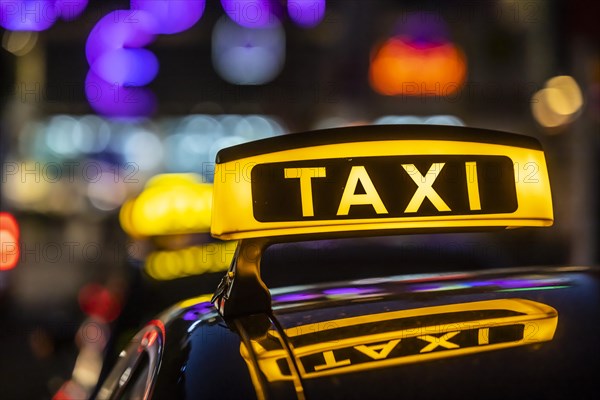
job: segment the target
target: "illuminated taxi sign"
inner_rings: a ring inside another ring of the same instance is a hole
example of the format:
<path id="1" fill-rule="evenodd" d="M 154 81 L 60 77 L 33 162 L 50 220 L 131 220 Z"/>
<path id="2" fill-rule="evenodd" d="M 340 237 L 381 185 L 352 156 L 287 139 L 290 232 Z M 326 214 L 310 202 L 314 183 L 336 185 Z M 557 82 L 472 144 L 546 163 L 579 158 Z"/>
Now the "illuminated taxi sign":
<path id="1" fill-rule="evenodd" d="M 558 316 L 555 309 L 545 304 L 522 299 L 501 299 L 414 309 L 333 320 L 286 329 L 285 333 L 293 350 L 296 364 L 303 379 L 317 378 L 325 375 L 338 374 L 432 360 L 544 342 L 552 340 L 557 326 Z M 293 379 L 285 352 L 266 344 L 267 339 L 251 341 L 261 371 L 269 381 L 288 380 Z M 242 355 L 247 356 L 248 352 L 242 344 Z M 278 336 L 276 332 L 270 336 Z"/>
<path id="2" fill-rule="evenodd" d="M 544 155 L 538 142 L 530 137 L 462 127 L 405 125 L 401 126 L 370 126 L 345 128 L 272 138 L 223 150 L 218 154 L 215 172 L 214 207 L 211 233 L 219 238 L 236 239 L 304 234 L 322 234 L 340 232 L 439 228 L 550 226 L 553 221 L 550 187 Z"/>

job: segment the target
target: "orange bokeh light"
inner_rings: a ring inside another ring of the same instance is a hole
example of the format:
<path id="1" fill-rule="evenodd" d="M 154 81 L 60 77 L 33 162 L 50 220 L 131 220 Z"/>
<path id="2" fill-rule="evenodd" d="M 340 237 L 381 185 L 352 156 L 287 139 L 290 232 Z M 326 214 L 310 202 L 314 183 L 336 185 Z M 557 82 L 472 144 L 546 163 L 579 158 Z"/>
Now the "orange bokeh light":
<path id="1" fill-rule="evenodd" d="M 20 253 L 19 246 L 17 240 L 11 232 L 7 230 L 0 230 L 0 271 L 3 271 L 12 269 L 17 265 L 19 258 Z"/>
<path id="2" fill-rule="evenodd" d="M 18 240 L 19 234 L 19 229 L 18 224 L 15 218 L 10 214 L 6 212 L 0 212 L 0 230 L 5 230 L 11 232 L 14 237 Z"/>
<path id="3" fill-rule="evenodd" d="M 411 45 L 408 41 L 401 37 L 393 37 L 385 42 L 375 54 L 370 66 L 370 82 L 373 89 L 381 94 L 387 95 L 430 96 L 446 96 L 454 94 L 463 86 L 467 71 L 465 54 L 458 47 L 451 43 L 434 44 L 423 47 Z"/>
<path id="4" fill-rule="evenodd" d="M 0 215 L 0 271 L 4 271 L 12 269 L 17 265 L 20 254 L 20 247 L 18 242 L 19 238 L 19 230 L 18 223 L 12 215 L 8 213 L 2 212 Z"/>

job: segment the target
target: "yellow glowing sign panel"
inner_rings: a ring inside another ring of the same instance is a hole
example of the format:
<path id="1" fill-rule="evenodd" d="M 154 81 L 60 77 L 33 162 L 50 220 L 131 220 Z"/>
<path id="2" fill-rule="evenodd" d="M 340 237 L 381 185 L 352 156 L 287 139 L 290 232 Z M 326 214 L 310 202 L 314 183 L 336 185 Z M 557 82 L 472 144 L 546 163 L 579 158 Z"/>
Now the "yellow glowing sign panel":
<path id="1" fill-rule="evenodd" d="M 208 232 L 210 228 L 212 203 L 212 184 L 201 183 L 199 176 L 192 174 L 163 174 L 152 178 L 147 184 L 144 190 L 137 198 L 127 201 L 123 206 L 120 213 L 121 226 L 128 234 L 137 237 Z"/>
<path id="2" fill-rule="evenodd" d="M 557 310 L 547 305 L 523 299 L 501 299 L 406 310 L 334 320 L 290 328 L 285 331 L 293 351 L 300 375 L 305 379 L 409 363 L 413 363 L 549 341 L 553 339 L 558 320 Z M 287 354 L 284 350 L 262 345 L 260 340 L 252 340 L 252 345 L 261 371 L 269 381 L 288 380 L 294 379 L 288 366 Z M 243 356 L 248 358 L 248 350 L 242 344 L 241 351 Z M 271 332 L 270 336 L 278 336 L 277 332 Z"/>
<path id="3" fill-rule="evenodd" d="M 297 134 L 293 146 L 269 146 L 272 139 L 261 141 L 257 151 L 245 151 L 245 145 L 236 146 L 233 156 L 227 153 L 217 162 L 214 183 L 214 208 L 211 232 L 216 238 L 239 239 L 300 234 L 324 234 L 338 232 L 441 228 L 548 226 L 554 222 L 548 174 L 544 154 L 536 140 L 514 135 L 505 138 L 500 132 L 496 142 L 493 133 L 482 131 L 487 140 L 477 140 L 477 130 L 453 127 L 407 127 L 400 130 L 414 129 L 415 133 L 399 137 L 392 132 L 380 140 L 367 139 L 344 142 L 344 129 L 333 131 L 341 139 L 317 142 L 300 147 L 301 137 Z M 424 129 L 429 133 L 438 129 L 443 132 L 450 131 L 444 138 L 434 135 L 432 139 L 419 139 L 419 131 Z M 469 133 L 468 138 L 455 139 L 453 133 L 462 134 L 465 129 Z M 368 132 L 379 127 L 357 127 L 349 133 L 362 129 Z M 274 144 L 282 142 L 282 138 L 275 138 Z M 387 126 L 387 130 L 400 128 Z M 262 147 L 268 150 L 260 154 Z"/>

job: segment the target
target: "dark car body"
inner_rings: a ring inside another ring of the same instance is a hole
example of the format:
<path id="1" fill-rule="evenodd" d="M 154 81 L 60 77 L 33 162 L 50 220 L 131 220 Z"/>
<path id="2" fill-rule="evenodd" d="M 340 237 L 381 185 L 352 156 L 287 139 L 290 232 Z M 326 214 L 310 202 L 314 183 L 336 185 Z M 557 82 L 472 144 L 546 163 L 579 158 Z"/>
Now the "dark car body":
<path id="1" fill-rule="evenodd" d="M 460 273 L 404 275 L 272 290 L 273 314 L 251 315 L 224 321 L 206 296 L 180 303 L 149 324 L 131 343 L 99 393 L 99 398 L 121 398 L 136 385 L 141 399 L 144 392 L 152 399 L 175 398 L 181 399 L 312 398 L 364 399 L 369 398 L 593 398 L 600 387 L 597 376 L 600 365 L 600 273 L 598 269 L 582 267 L 528 267 Z"/>

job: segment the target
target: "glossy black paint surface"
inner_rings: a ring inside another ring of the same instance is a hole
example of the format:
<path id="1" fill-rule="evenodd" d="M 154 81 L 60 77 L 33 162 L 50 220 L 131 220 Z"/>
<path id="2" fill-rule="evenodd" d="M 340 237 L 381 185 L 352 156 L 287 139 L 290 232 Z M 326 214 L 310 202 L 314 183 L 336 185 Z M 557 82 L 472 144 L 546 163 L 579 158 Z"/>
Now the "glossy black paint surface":
<path id="1" fill-rule="evenodd" d="M 301 380 L 301 387 L 306 398 L 445 398 L 592 398 L 600 387 L 597 375 L 600 364 L 600 278 L 598 269 L 580 268 L 522 268 L 514 269 L 428 275 L 411 275 L 272 290 L 273 314 L 225 323 L 205 298 L 194 304 L 189 301 L 185 307 L 175 307 L 161 317 L 166 327 L 166 338 L 162 362 L 152 398 L 198 399 L 203 398 L 257 398 L 255 386 L 260 386 L 267 398 L 296 398 L 296 391 L 292 381 L 271 382 L 260 372 L 253 382 L 251 375 L 252 358 L 241 356 L 241 343 L 252 338 L 283 335 L 284 330 L 313 323 L 325 323 L 345 318 L 444 305 L 499 299 L 522 299 L 535 301 L 553 307 L 558 313 L 558 323 L 553 340 L 504 349 L 383 367 Z M 275 340 L 262 340 L 265 346 L 278 347 L 288 356 L 292 350 Z M 335 347 L 332 329 L 323 340 Z M 386 325 L 373 324 L 373 334 Z M 296 343 L 292 337 L 286 343 Z"/>

